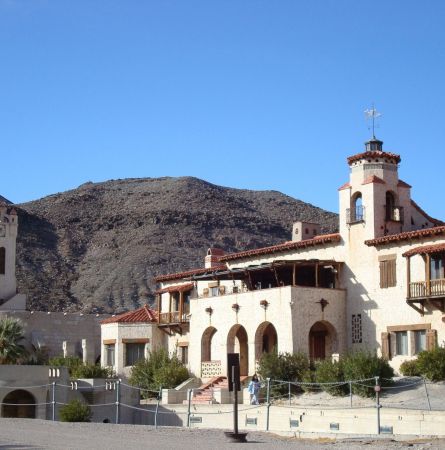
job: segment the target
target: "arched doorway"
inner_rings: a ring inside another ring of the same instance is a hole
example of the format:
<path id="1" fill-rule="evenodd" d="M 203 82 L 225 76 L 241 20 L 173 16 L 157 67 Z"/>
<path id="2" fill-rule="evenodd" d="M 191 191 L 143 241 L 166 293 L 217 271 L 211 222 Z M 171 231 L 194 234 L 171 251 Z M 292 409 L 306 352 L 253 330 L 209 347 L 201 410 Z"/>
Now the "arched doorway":
<path id="1" fill-rule="evenodd" d="M 227 353 L 239 353 L 240 357 L 240 376 L 248 376 L 248 337 L 245 328 L 241 325 L 238 324 L 233 326 L 230 330 L 228 334 L 227 341 Z"/>
<path id="2" fill-rule="evenodd" d="M 204 332 L 202 336 L 201 343 L 201 362 L 207 362 L 212 360 L 212 341 L 214 336 L 217 331 L 218 330 L 214 327 L 212 326 L 207 328 Z"/>
<path id="3" fill-rule="evenodd" d="M 278 348 L 278 342 L 277 333 L 275 328 L 273 324 L 269 322 L 262 322 L 257 329 L 255 335 L 255 360 L 258 361 L 263 353 L 269 353 Z"/>
<path id="4" fill-rule="evenodd" d="M 1 416 L 5 418 L 36 418 L 36 403 L 35 399 L 33 395 L 27 391 L 20 389 L 11 392 L 7 394 L 4 398 L 2 402 L 2 412 Z"/>
<path id="5" fill-rule="evenodd" d="M 331 356 L 331 354 L 337 352 L 337 335 L 334 327 L 329 322 L 323 321 L 319 321 L 312 326 L 309 333 L 309 354 L 311 360 L 324 359 Z"/>

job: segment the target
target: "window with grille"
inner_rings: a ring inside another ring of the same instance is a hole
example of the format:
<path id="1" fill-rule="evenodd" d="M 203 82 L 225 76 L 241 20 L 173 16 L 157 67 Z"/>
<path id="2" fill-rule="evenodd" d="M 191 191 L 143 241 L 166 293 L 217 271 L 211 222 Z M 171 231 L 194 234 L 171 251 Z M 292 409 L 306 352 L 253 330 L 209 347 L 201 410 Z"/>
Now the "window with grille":
<path id="1" fill-rule="evenodd" d="M 417 354 L 427 349 L 426 334 L 426 330 L 416 330 L 418 331 L 414 331 L 414 353 Z"/>
<path id="2" fill-rule="evenodd" d="M 188 346 L 182 346 L 184 347 L 180 347 L 180 356 L 182 364 L 187 365 L 188 363 Z"/>
<path id="3" fill-rule="evenodd" d="M 136 362 L 145 357 L 145 344 L 143 343 L 128 343 L 126 344 L 125 365 L 128 366 L 133 366 Z"/>
<path id="4" fill-rule="evenodd" d="M 396 257 L 379 257 L 380 275 L 380 288 L 387 288 L 396 286 Z"/>
<path id="5" fill-rule="evenodd" d="M 105 347 L 105 365 L 108 366 L 114 366 L 115 364 L 115 344 L 106 344 Z"/>
<path id="6" fill-rule="evenodd" d="M 396 355 L 408 355 L 408 335 L 407 331 L 400 331 L 395 333 L 396 337 Z"/>
<path id="7" fill-rule="evenodd" d="M 362 323 L 361 314 L 353 314 L 352 317 L 352 342 L 353 344 L 362 343 Z"/>

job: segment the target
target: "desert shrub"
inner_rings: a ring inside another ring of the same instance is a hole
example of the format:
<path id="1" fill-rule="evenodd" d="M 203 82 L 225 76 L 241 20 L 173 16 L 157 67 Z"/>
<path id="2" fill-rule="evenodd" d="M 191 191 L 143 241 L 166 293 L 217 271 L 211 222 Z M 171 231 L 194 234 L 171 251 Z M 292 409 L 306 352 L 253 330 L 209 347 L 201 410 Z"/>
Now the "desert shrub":
<path id="1" fill-rule="evenodd" d="M 159 349 L 151 352 L 148 359 L 141 359 L 133 366 L 129 380 L 132 385 L 137 386 L 146 391 L 141 393 L 145 397 L 155 396 L 160 387 L 168 389 L 173 388 L 189 378 L 190 375 L 186 367 L 181 363 L 176 354 L 170 356 L 165 349 Z"/>
<path id="2" fill-rule="evenodd" d="M 109 367 L 102 367 L 97 364 L 87 364 L 78 365 L 72 368 L 71 377 L 74 378 L 108 378 L 114 375 L 113 369 Z"/>
<path id="3" fill-rule="evenodd" d="M 89 422 L 92 414 L 90 406 L 84 403 L 77 399 L 75 399 L 64 405 L 60 409 L 60 420 L 63 422 Z"/>
<path id="4" fill-rule="evenodd" d="M 374 353 L 365 351 L 360 351 L 347 355 L 342 360 L 343 372 L 345 380 L 359 380 L 371 378 L 378 376 L 380 377 L 380 384 L 383 386 L 391 384 L 394 371 L 386 359 L 379 357 Z M 353 393 L 365 397 L 369 397 L 374 396 L 374 387 L 367 387 L 373 385 L 373 381 L 368 381 L 363 383 L 353 383 L 352 387 Z"/>
<path id="5" fill-rule="evenodd" d="M 324 360 L 318 361 L 315 364 L 315 379 L 317 383 L 336 383 L 344 381 L 343 362 L 341 361 L 332 361 L 328 359 Z M 320 387 L 323 391 L 327 392 L 332 395 L 343 395 L 349 392 L 349 386 L 347 382 L 343 384 L 335 385 L 321 385 Z"/>
<path id="6" fill-rule="evenodd" d="M 304 376 L 309 370 L 309 361 L 307 355 L 303 353 L 278 353 L 274 351 L 273 352 L 265 353 L 260 357 L 258 372 L 263 379 L 270 378 L 277 381 L 287 381 L 296 382 L 303 381 Z M 271 392 L 274 394 L 284 394 L 289 392 L 289 385 L 285 383 L 279 384 L 272 382 L 271 387 Z M 295 386 L 291 386 L 291 392 L 297 392 L 299 389 Z"/>
<path id="7" fill-rule="evenodd" d="M 403 362 L 400 366 L 400 373 L 405 376 L 421 376 L 421 372 L 418 363 L 418 359 L 413 359 L 415 360 L 408 360 Z"/>
<path id="8" fill-rule="evenodd" d="M 420 352 L 417 359 L 417 364 L 420 374 L 426 378 L 431 381 L 441 381 L 445 380 L 445 347 L 437 347 L 432 350 Z"/>
<path id="9" fill-rule="evenodd" d="M 49 359 L 48 364 L 52 366 L 59 367 L 64 367 L 68 368 L 69 374 L 71 375 L 74 369 L 75 370 L 78 366 L 82 366 L 83 362 L 79 357 L 75 356 L 71 356 L 65 357 L 61 356 L 57 356 Z"/>

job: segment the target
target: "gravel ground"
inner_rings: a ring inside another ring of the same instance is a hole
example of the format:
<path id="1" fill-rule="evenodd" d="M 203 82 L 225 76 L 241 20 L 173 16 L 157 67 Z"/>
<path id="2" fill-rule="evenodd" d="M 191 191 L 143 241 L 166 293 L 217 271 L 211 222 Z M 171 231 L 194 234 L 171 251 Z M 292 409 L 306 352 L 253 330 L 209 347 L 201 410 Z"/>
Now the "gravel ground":
<path id="1" fill-rule="evenodd" d="M 243 444 L 227 442 L 223 432 L 219 430 L 206 430 L 175 428 L 161 428 L 156 430 L 150 426 L 120 425 L 97 423 L 65 423 L 45 421 L 37 419 L 0 419 L 0 449 L 27 450 L 31 449 L 66 450 L 81 450 L 85 449 L 104 450 L 129 450 L 146 448 L 191 450 L 233 448 L 242 446 Z M 266 433 L 250 432 L 247 438 L 249 443 L 244 445 L 249 449 L 259 448 L 264 449 L 275 449 L 288 448 L 306 450 L 324 449 L 353 450 L 366 448 L 372 450 L 414 449 L 419 450 L 439 450 L 445 448 L 445 439 L 435 440 L 424 439 L 420 440 L 413 439 L 402 441 L 396 441 L 385 439 L 371 440 L 354 438 L 334 441 L 326 439 L 312 440 L 307 440 L 292 438 L 285 438 Z"/>

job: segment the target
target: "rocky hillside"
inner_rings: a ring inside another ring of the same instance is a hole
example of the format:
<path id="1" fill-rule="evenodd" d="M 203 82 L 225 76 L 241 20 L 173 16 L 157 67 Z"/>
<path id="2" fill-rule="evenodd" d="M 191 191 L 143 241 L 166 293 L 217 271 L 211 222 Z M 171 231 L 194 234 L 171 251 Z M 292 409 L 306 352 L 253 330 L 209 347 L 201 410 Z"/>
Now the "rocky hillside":
<path id="1" fill-rule="evenodd" d="M 17 275 L 19 290 L 28 295 L 28 308 L 37 310 L 101 312 L 118 312 L 136 307 L 153 299 L 153 276 L 203 266 L 205 253 L 209 246 L 216 245 L 230 252 L 266 246 L 290 239 L 291 224 L 297 220 L 307 220 L 322 223 L 324 233 L 337 229 L 337 215 L 274 191 L 254 191 L 234 189 L 217 186 L 196 178 L 129 179 L 85 184 L 76 189 L 17 206 L 19 219 Z"/>

